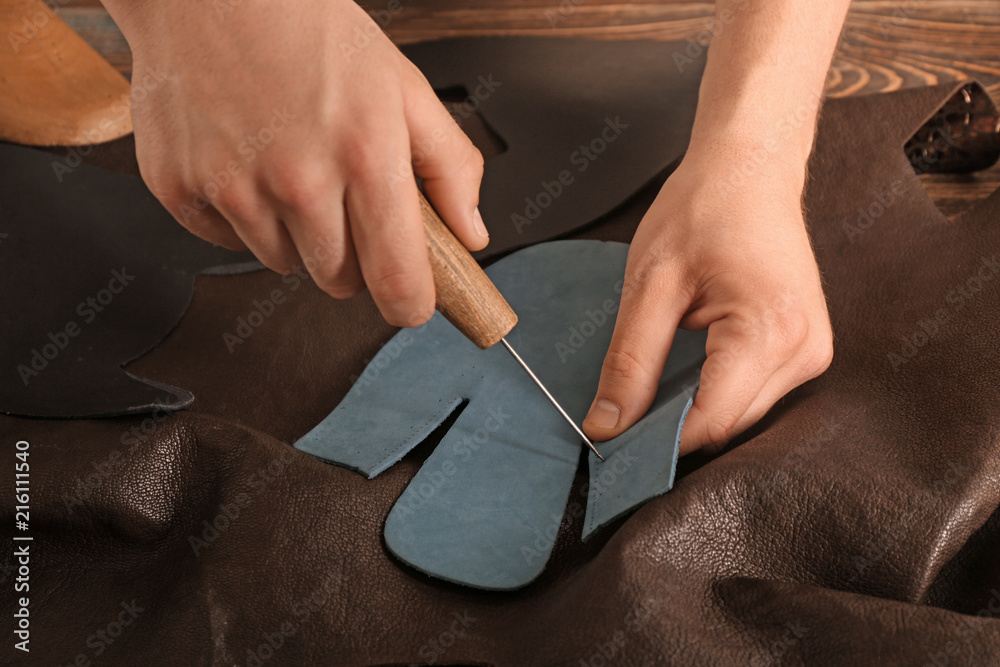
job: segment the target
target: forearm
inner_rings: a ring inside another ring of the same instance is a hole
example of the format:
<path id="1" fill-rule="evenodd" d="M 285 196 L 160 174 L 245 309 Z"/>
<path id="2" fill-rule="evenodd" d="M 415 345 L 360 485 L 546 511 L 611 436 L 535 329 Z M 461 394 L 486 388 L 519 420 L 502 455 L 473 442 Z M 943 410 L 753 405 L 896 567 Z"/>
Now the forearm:
<path id="1" fill-rule="evenodd" d="M 691 149 L 696 152 L 711 152 L 731 160 L 763 161 L 786 168 L 790 178 L 804 178 L 805 164 L 811 148 L 825 79 L 851 0 L 717 0 L 712 42 L 700 90 L 699 106 L 692 134 Z"/>

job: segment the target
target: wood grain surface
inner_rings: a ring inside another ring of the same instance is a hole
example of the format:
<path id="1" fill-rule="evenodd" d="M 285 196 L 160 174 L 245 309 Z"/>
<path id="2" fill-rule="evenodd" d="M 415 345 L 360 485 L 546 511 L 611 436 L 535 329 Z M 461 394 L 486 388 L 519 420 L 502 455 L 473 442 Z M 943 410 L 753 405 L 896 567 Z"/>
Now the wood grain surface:
<path id="1" fill-rule="evenodd" d="M 858 0 L 853 3 L 825 89 L 830 97 L 887 91 L 970 78 L 980 79 L 995 101 L 1000 100 L 1000 0 Z M 553 36 L 581 36 L 598 39 L 632 39 L 695 40 L 704 34 L 715 3 L 674 0 L 631 0 L 627 2 L 593 0 L 401 0 L 402 11 L 390 15 L 383 27 L 398 44 L 449 36 L 523 34 Z M 127 46 L 97 0 L 68 0 L 53 4 L 60 15 L 121 72 L 130 76 L 131 58 Z M 925 175 L 921 177 L 929 194 L 947 215 L 954 217 L 1000 186 L 1000 166 L 969 176 Z M 373 12 L 386 8 L 386 0 L 364 0 L 361 4 Z"/>
<path id="2" fill-rule="evenodd" d="M 476 261 L 440 218 L 423 194 L 418 195 L 427 240 L 428 252 L 434 278 L 437 310 L 462 333 L 481 349 L 490 348 L 506 336 L 517 323 L 518 317 L 504 298 Z"/>

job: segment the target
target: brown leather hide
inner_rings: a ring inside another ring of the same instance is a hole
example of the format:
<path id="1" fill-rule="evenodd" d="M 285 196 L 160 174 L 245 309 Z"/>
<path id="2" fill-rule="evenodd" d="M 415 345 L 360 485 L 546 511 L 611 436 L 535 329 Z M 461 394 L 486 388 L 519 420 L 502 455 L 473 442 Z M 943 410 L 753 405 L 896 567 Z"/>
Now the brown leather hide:
<path id="1" fill-rule="evenodd" d="M 383 518 L 434 443 L 428 443 L 374 480 L 312 459 L 287 445 L 328 414 L 392 331 L 365 295 L 343 303 L 269 273 L 199 278 L 192 306 L 174 333 L 130 370 L 193 390 L 197 399 L 190 410 L 170 416 L 63 422 L 0 417 L 8 464 L 17 439 L 31 442 L 31 655 L 4 654 L 36 664 L 72 664 L 79 653 L 95 664 L 271 665 L 472 664 L 480 665 L 997 664 L 1000 646 L 1000 278 L 980 260 L 1000 253 L 1000 194 L 952 223 L 936 210 L 904 156 L 903 145 L 956 88 L 951 86 L 829 102 L 822 119 L 806 202 L 837 338 L 835 362 L 826 374 L 789 395 L 738 445 L 718 458 L 683 460 L 675 489 L 584 545 L 579 538 L 584 498 L 576 489 L 549 568 L 538 582 L 515 594 L 489 594 L 441 584 L 394 562 L 381 542 Z M 579 237 L 627 240 L 656 190 L 655 185 Z M 284 301 L 230 354 L 222 337 L 277 289 Z M 3 535 L 14 532 L 12 473 L 3 474 Z M 2 589 L 3 615 L 11 622 L 15 562 L 7 561 Z M 859 225 L 859 206 L 873 218 L 860 235 L 848 235 L 844 224 Z"/>

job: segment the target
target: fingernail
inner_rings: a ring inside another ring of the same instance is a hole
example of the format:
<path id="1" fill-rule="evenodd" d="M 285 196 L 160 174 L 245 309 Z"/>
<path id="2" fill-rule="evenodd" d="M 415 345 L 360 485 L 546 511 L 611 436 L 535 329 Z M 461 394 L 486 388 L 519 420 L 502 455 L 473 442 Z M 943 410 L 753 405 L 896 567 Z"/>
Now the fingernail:
<path id="1" fill-rule="evenodd" d="M 489 239 L 489 234 L 486 228 L 478 207 L 474 209 L 473 220 L 475 229 L 478 235 L 485 239 Z"/>
<path id="2" fill-rule="evenodd" d="M 608 399 L 597 399 L 585 420 L 600 428 L 612 429 L 616 427 L 620 418 L 620 407 Z"/>

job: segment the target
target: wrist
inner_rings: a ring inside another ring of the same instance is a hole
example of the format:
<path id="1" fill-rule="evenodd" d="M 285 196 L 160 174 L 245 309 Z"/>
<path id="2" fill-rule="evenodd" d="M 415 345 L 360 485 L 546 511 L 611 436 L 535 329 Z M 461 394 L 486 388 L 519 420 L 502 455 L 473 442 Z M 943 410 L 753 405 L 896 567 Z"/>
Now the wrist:
<path id="1" fill-rule="evenodd" d="M 806 177 L 808 150 L 803 150 L 799 142 L 768 135 L 765 131 L 726 128 L 697 137 L 693 136 L 682 163 L 686 169 L 716 184 L 716 187 L 730 192 L 752 190 L 763 196 L 775 197 L 781 200 L 800 200 Z"/>
<path id="2" fill-rule="evenodd" d="M 820 91 L 802 87 L 787 89 L 770 73 L 766 76 L 749 76 L 738 85 L 731 85 L 723 90 L 708 80 L 703 81 L 699 96 L 699 102 L 689 146 L 689 153 L 727 161 L 738 167 L 770 171 L 777 177 L 786 177 L 797 183 L 800 190 L 814 139 L 817 118 L 822 100 Z"/>

